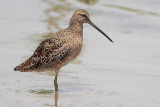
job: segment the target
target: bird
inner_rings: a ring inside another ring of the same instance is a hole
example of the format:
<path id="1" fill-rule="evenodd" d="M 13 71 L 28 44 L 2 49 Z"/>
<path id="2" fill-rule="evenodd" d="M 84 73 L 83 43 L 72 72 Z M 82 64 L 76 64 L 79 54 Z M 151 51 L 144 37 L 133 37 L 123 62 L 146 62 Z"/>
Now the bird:
<path id="1" fill-rule="evenodd" d="M 40 43 L 37 48 L 34 52 L 32 56 L 22 63 L 13 69 L 15 70 L 13 71 L 28 72 L 34 71 L 41 72 L 47 70 L 52 70 L 55 72 L 55 76 L 54 81 L 55 92 L 59 92 L 57 80 L 59 72 L 62 67 L 66 65 L 74 59 L 79 55 L 82 49 L 83 41 L 83 24 L 85 23 L 89 24 L 99 31 L 100 32 L 107 38 L 109 39 L 109 41 L 113 42 L 112 39 L 111 39 L 98 27 L 90 20 L 90 16 L 88 12 L 86 10 L 82 9 L 77 9 L 79 10 L 76 10 L 70 20 L 69 27 L 68 27 L 65 29 L 60 30 L 53 34 L 53 35 L 42 41 Z"/>

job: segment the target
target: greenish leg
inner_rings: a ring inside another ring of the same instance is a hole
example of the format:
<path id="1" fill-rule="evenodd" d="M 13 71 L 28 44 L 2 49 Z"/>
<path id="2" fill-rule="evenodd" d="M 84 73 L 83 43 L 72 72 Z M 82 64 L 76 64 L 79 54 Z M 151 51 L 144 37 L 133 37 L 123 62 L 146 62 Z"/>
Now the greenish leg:
<path id="1" fill-rule="evenodd" d="M 56 73 L 54 81 L 55 91 L 55 106 L 57 107 L 58 100 L 59 94 L 58 84 L 57 81 L 58 73 Z"/>
<path id="2" fill-rule="evenodd" d="M 57 81 L 58 73 L 56 73 L 54 81 L 55 91 L 55 93 L 59 91 L 58 89 L 58 85 Z"/>

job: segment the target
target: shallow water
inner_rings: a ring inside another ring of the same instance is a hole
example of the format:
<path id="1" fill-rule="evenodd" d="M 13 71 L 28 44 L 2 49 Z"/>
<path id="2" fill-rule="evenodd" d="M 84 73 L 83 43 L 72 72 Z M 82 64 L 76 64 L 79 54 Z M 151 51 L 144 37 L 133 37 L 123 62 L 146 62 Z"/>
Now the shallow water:
<path id="1" fill-rule="evenodd" d="M 41 107 L 54 107 L 54 87 L 53 83 L 54 77 L 54 72 L 43 73 L 29 72 L 25 73 L 17 72 L 13 72 L 13 68 L 28 58 L 32 54 L 39 42 L 47 37 L 50 32 L 55 32 L 59 29 L 65 28 L 68 26 L 69 20 L 75 10 L 82 7 L 90 13 L 92 21 L 111 37 L 115 43 L 111 43 L 101 34 L 88 24 L 84 25 L 84 47 L 79 57 L 75 60 L 63 68 L 62 68 L 58 78 L 60 92 L 59 96 L 58 107 L 136 107 L 160 107 L 160 87 L 159 83 L 160 79 L 160 66 L 159 68 L 160 60 L 160 17 L 159 8 L 160 2 L 157 0 L 132 0 L 128 1 L 124 0 L 115 1 L 105 0 L 93 0 L 93 5 L 88 5 L 89 2 L 83 2 L 86 0 L 76 0 L 71 2 L 71 0 L 57 0 L 56 2 L 49 0 L 13 0 L 15 1 L 6 0 L 4 1 L 0 1 L 0 33 L 1 37 L 0 46 L 0 73 L 0 104 L 4 107 L 26 107 L 30 106 Z"/>

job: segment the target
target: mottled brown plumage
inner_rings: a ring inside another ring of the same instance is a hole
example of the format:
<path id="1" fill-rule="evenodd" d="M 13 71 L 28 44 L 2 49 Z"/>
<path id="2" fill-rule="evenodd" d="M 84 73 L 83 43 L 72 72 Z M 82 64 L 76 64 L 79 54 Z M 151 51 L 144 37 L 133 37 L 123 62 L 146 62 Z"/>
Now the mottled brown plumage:
<path id="1" fill-rule="evenodd" d="M 69 27 L 65 29 L 59 31 L 49 38 L 41 42 L 37 48 L 32 56 L 27 60 L 26 61 L 15 68 L 13 69 L 16 71 L 26 72 L 31 71 L 35 71 L 54 70 L 56 73 L 56 75 L 54 83 L 55 83 L 55 88 L 56 92 L 58 91 L 57 76 L 60 69 L 62 67 L 69 63 L 72 60 L 76 58 L 79 54 L 82 48 L 83 38 L 83 23 L 87 23 L 91 25 L 99 31 L 105 36 L 112 42 L 113 42 L 109 37 L 92 22 L 91 21 L 88 12 L 82 9 L 78 9 L 80 10 L 75 11 L 70 21 Z"/>
<path id="2" fill-rule="evenodd" d="M 16 67 L 15 70 L 20 70 L 21 72 L 34 71 L 41 71 L 51 69 L 55 69 L 53 70 L 58 71 L 60 69 L 60 65 L 62 65 L 62 63 L 69 54 L 71 50 L 71 41 L 68 39 L 72 37 L 65 38 L 65 36 L 63 32 L 65 31 L 69 32 L 69 29 L 65 29 L 64 31 L 60 31 L 55 34 L 51 37 L 41 42 L 37 48 L 32 56 L 27 60 L 23 63 Z"/>

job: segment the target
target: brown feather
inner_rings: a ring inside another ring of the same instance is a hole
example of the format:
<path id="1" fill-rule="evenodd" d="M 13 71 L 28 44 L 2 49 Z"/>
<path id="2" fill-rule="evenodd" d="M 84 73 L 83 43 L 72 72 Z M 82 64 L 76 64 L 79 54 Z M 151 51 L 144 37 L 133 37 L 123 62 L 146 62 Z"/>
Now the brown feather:
<path id="1" fill-rule="evenodd" d="M 27 60 L 18 66 L 14 68 L 15 71 L 19 71 L 18 70 L 22 72 L 35 71 L 41 71 L 46 69 L 47 68 L 52 68 L 53 65 L 57 63 L 64 59 L 68 54 L 70 49 L 68 48 L 71 48 L 67 45 L 67 41 L 66 40 L 61 38 L 61 39 L 57 37 L 58 38 L 52 37 L 47 39 L 43 41 L 42 41 L 35 51 L 33 55 Z"/>

